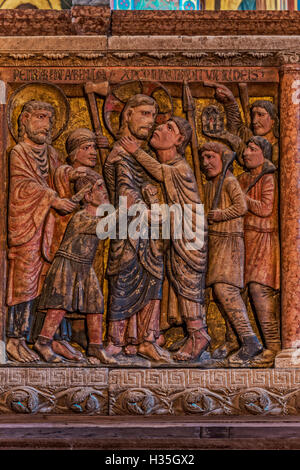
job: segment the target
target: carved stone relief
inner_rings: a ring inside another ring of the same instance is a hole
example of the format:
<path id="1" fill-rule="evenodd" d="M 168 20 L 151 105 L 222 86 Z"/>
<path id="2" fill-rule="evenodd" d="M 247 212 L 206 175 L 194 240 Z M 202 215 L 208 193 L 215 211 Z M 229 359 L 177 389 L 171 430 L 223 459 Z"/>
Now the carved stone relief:
<path id="1" fill-rule="evenodd" d="M 295 190 L 296 109 L 299 51 L 260 50 L 245 52 L 226 50 L 135 50 L 124 49 L 25 51 L 1 53 L 0 64 L 8 101 L 2 105 L 3 163 L 3 192 L 8 214 L 1 212 L 3 222 L 1 320 L 4 353 L 0 370 L 0 413 L 79 413 L 95 415 L 217 415 L 221 414 L 296 415 L 299 411 L 297 307 L 289 286 L 297 291 L 297 272 L 286 268 L 294 263 L 286 242 L 292 243 L 297 217 Z M 93 31 L 78 11 L 77 30 Z M 279 237 L 279 229 L 290 231 L 285 239 Z M 284 131 L 288 136 L 294 147 L 288 147 Z M 292 175 L 286 156 L 294 169 Z M 175 232 L 181 224 L 180 236 Z"/>

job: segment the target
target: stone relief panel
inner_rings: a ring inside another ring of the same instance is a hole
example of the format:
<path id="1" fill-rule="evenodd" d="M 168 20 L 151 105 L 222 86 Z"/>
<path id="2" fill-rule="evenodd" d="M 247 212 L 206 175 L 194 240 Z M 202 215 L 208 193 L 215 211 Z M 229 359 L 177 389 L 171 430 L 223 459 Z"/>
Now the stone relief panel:
<path id="1" fill-rule="evenodd" d="M 179 70 L 147 70 L 148 79 L 141 79 L 139 70 L 100 69 L 58 70 L 13 71 L 8 82 L 7 124 L 10 132 L 7 148 L 8 188 L 6 311 L 5 339 L 8 364 L 73 364 L 154 367 L 176 367 L 180 365 L 205 368 L 267 368 L 273 366 L 276 354 L 281 350 L 279 300 L 280 294 L 280 251 L 278 231 L 278 166 L 279 160 L 278 75 L 274 69 L 217 69 L 189 70 L 189 82 Z M 56 84 L 42 81 L 41 77 L 50 78 L 49 73 Z M 22 85 L 30 76 L 36 80 Z"/>

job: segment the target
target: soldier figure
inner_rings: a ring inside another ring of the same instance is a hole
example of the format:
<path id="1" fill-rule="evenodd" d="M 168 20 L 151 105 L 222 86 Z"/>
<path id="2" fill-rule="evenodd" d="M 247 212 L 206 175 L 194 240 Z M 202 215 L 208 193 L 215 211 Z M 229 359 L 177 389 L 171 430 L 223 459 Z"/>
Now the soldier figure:
<path id="1" fill-rule="evenodd" d="M 250 139 L 244 152 L 244 163 L 247 171 L 240 175 L 238 180 L 246 196 L 248 211 L 244 217 L 245 251 L 246 255 L 245 264 L 245 286 L 248 286 L 248 293 L 254 307 L 262 334 L 265 349 L 261 355 L 256 357 L 252 362 L 252 367 L 272 367 L 275 357 L 281 348 L 279 323 L 276 313 L 277 304 L 276 295 L 280 287 L 280 277 L 278 219 L 278 194 L 276 172 L 276 168 L 270 160 L 272 150 L 271 145 L 264 137 L 256 136 Z"/>
<path id="2" fill-rule="evenodd" d="M 203 145 L 199 150 L 202 167 L 208 180 L 204 187 L 204 202 L 209 224 L 208 263 L 208 270 L 206 280 L 207 287 L 211 287 L 222 314 L 236 333 L 242 346 L 235 354 L 232 341 L 227 341 L 213 353 L 212 357 L 216 359 L 223 359 L 228 357 L 228 365 L 235 367 L 243 366 L 250 359 L 254 357 L 262 351 L 262 346 L 252 328 L 240 291 L 244 286 L 244 250 L 243 217 L 247 211 L 247 206 L 245 197 L 238 182 L 229 169 L 226 171 L 226 159 L 231 157 L 231 152 L 222 144 L 211 142 Z M 219 194 L 217 208 L 211 209 L 215 200 L 216 194 Z"/>

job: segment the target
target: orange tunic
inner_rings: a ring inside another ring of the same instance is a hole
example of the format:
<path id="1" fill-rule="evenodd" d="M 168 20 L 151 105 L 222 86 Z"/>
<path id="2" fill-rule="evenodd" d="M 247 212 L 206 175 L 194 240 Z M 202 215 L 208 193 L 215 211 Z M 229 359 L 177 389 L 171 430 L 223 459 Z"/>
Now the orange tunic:
<path id="1" fill-rule="evenodd" d="M 57 195 L 53 188 L 53 174 L 55 169 L 59 164 L 58 155 L 52 146 L 46 146 L 48 165 L 48 173 L 44 177 L 35 158 L 34 148 L 24 143 L 20 143 L 12 149 L 10 156 L 10 179 L 8 221 L 9 271 L 8 280 L 7 303 L 10 306 L 35 299 L 40 293 L 42 285 L 42 274 L 45 269 L 49 260 L 50 248 L 52 243 L 54 226 L 54 217 L 51 206 Z"/>
<path id="2" fill-rule="evenodd" d="M 246 195 L 248 210 L 244 220 L 245 248 L 246 255 L 245 260 L 245 285 L 252 281 L 272 288 L 277 290 L 280 286 L 280 253 L 278 229 L 278 193 L 275 173 L 270 173 L 262 176 Z M 247 189 L 257 175 L 245 172 L 238 178 L 243 190 Z"/>

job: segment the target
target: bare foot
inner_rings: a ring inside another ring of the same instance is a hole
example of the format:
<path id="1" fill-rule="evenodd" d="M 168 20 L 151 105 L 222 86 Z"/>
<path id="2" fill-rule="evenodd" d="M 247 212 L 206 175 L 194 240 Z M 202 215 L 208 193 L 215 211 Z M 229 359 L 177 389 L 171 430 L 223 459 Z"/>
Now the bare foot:
<path id="1" fill-rule="evenodd" d="M 200 332 L 202 331 L 197 330 L 192 333 L 188 338 L 182 347 L 173 357 L 177 361 L 185 361 L 192 360 L 198 357 L 207 347 L 209 343 L 207 338 Z"/>
<path id="2" fill-rule="evenodd" d="M 9 338 L 8 342 L 7 343 L 7 351 L 10 357 L 15 360 L 22 363 L 27 362 L 36 362 L 40 360 L 39 356 L 34 352 L 27 346 L 24 338 Z"/>
<path id="3" fill-rule="evenodd" d="M 57 363 L 64 362 L 64 359 L 60 356 L 54 353 L 53 348 L 52 350 L 51 339 L 47 342 L 43 340 L 38 339 L 34 345 L 35 350 L 38 351 L 38 352 L 45 361 L 51 363 Z"/>
<path id="4" fill-rule="evenodd" d="M 157 362 L 162 362 L 166 363 L 170 362 L 166 357 L 166 356 L 160 353 L 161 348 L 156 346 L 154 343 L 146 342 L 139 344 L 138 351 L 138 353 L 142 356 L 149 360 Z"/>
<path id="5" fill-rule="evenodd" d="M 80 362 L 84 360 L 84 357 L 82 353 L 76 349 L 71 346 L 67 341 L 63 340 L 61 341 L 53 341 L 52 346 L 53 351 L 57 354 L 64 357 L 69 360 L 73 361 Z"/>
<path id="6" fill-rule="evenodd" d="M 12 359 L 17 361 L 20 362 L 25 362 L 25 361 L 21 356 L 19 352 L 20 338 L 9 338 L 7 342 L 7 344 L 6 348 L 7 352 Z"/>
<path id="7" fill-rule="evenodd" d="M 31 349 L 28 347 L 26 343 L 24 338 L 22 338 L 20 343 L 20 347 L 19 350 L 21 354 L 22 355 L 26 356 L 27 360 L 26 362 L 35 362 L 40 361 L 40 357 Z"/>
<path id="8" fill-rule="evenodd" d="M 129 356 L 133 356 L 137 354 L 137 346 L 133 345 L 127 345 L 124 349 L 125 354 Z"/>
<path id="9" fill-rule="evenodd" d="M 97 365 L 101 364 L 101 361 L 97 358 L 92 356 L 87 358 L 88 362 L 89 363 L 93 365 Z"/>
<path id="10" fill-rule="evenodd" d="M 91 356 L 96 358 L 100 360 L 102 362 L 100 363 L 115 365 L 113 364 L 117 364 L 117 361 L 113 358 L 108 355 L 102 345 L 94 344 L 89 344 L 87 351 L 87 356 Z"/>
<path id="11" fill-rule="evenodd" d="M 110 356 L 114 356 L 120 354 L 122 350 L 122 347 L 114 346 L 111 342 L 105 349 L 106 353 Z"/>

